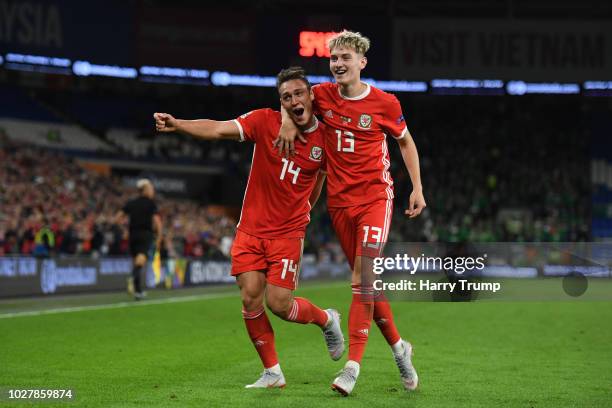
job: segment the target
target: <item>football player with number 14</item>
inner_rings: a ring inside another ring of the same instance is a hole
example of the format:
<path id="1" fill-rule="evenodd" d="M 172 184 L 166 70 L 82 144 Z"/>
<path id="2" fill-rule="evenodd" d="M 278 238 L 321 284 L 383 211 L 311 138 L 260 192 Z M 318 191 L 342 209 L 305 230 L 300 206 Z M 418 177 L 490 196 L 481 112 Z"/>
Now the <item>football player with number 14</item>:
<path id="1" fill-rule="evenodd" d="M 282 105 L 306 137 L 306 143 L 299 146 L 295 157 L 288 159 L 277 154 L 273 144 L 281 125 L 281 113 L 270 109 L 257 109 L 230 121 L 198 120 L 179 120 L 166 113 L 155 113 L 156 129 L 161 132 L 179 132 L 205 140 L 227 139 L 255 142 L 252 163 L 236 235 L 232 248 L 232 275 L 236 276 L 242 299 L 244 321 L 249 335 L 263 363 L 264 372 L 257 381 L 245 388 L 272 388 L 285 386 L 285 379 L 279 364 L 274 342 L 274 333 L 263 306 L 264 296 L 269 309 L 283 320 L 304 324 L 314 323 L 322 329 L 330 357 L 334 360 L 340 359 L 344 350 L 344 341 L 338 312 L 333 309 L 322 310 L 304 298 L 292 296 L 298 282 L 305 230 L 310 218 L 311 207 L 318 199 L 324 178 L 321 170 L 325 163 L 324 140 L 325 128 L 312 113 L 312 88 L 302 68 L 295 67 L 281 71 L 277 77 L 277 87 Z"/>

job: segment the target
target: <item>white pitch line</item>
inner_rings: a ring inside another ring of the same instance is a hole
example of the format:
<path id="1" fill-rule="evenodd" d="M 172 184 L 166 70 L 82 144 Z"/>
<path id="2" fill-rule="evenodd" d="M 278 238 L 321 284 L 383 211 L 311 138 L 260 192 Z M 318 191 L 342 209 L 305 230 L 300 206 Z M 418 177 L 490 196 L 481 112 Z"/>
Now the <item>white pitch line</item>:
<path id="1" fill-rule="evenodd" d="M 107 304 L 84 306 L 70 307 L 33 311 L 16 312 L 12 313 L 0 314 L 0 319 L 4 319 L 29 316 L 38 316 L 42 315 L 66 313 L 97 310 L 114 309 L 129 307 L 145 306 L 163 304 L 187 302 L 192 301 L 232 297 L 238 297 L 239 293 L 227 293 L 207 294 L 171 297 L 162 299 L 125 302 Z M 308 286 L 304 289 L 310 290 L 315 289 L 321 289 L 339 286 L 344 286 L 348 284 L 341 282 L 330 283 L 323 285 Z"/>
<path id="2" fill-rule="evenodd" d="M 150 300 L 145 300 L 138 302 L 135 301 L 96 305 L 60 308 L 34 311 L 29 311 L 0 314 L 0 319 L 28 316 L 34 316 L 84 311 L 112 309 L 163 304 L 172 303 L 177 303 L 193 301 L 205 299 L 211 299 L 238 296 L 238 293 L 223 294 L 211 294 L 193 295 Z"/>

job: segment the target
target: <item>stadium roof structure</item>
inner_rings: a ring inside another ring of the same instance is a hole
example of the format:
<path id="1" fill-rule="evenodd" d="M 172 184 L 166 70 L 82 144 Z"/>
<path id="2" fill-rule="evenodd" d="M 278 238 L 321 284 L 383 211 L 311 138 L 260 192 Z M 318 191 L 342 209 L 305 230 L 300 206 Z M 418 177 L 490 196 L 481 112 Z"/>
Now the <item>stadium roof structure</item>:
<path id="1" fill-rule="evenodd" d="M 293 14 L 300 12 L 309 15 L 325 15 L 336 14 L 345 15 L 418 17 L 435 18 L 447 17 L 452 18 L 493 18 L 580 19 L 612 19 L 612 2 L 605 0 L 409 0 L 405 1 L 397 0 L 352 0 L 349 7 L 343 0 L 309 0 L 296 9 L 296 3 L 291 0 L 266 0 L 254 2 L 247 0 L 228 0 L 214 5 L 206 3 L 206 9 L 225 10 L 241 10 L 245 12 L 264 13 Z M 172 7 L 201 8 L 202 2 L 195 0 L 147 0 L 145 4 L 159 6 L 172 5 Z"/>

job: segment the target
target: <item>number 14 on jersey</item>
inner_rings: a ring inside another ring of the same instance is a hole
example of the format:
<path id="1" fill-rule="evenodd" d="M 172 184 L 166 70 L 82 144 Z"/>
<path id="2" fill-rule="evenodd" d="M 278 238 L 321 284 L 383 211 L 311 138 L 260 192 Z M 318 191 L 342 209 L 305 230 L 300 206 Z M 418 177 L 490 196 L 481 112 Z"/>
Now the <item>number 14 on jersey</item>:
<path id="1" fill-rule="evenodd" d="M 284 180 L 287 173 L 292 174 L 293 176 L 292 180 L 292 184 L 296 184 L 298 176 L 300 172 L 301 168 L 296 166 L 294 162 L 286 159 L 287 158 L 282 158 L 283 164 L 283 168 L 280 175 L 280 180 Z"/>

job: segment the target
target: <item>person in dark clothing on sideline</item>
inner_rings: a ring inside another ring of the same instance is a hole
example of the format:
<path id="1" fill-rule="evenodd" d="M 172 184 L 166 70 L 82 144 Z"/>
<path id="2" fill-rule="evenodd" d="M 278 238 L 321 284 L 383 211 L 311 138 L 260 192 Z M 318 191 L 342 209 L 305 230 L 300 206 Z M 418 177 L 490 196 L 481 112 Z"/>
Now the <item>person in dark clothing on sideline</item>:
<path id="1" fill-rule="evenodd" d="M 127 202 L 123 208 L 117 213 L 117 219 L 127 215 L 129 218 L 129 242 L 130 252 L 133 258 L 133 268 L 132 272 L 134 295 L 136 300 L 141 300 L 145 295 L 142 283 L 142 276 L 152 245 L 155 239 L 156 250 L 159 250 L 161 244 L 162 232 L 162 223 L 157 206 L 153 199 L 155 195 L 155 190 L 153 184 L 147 179 L 142 179 L 137 181 L 137 187 L 140 193 L 138 197 Z"/>

